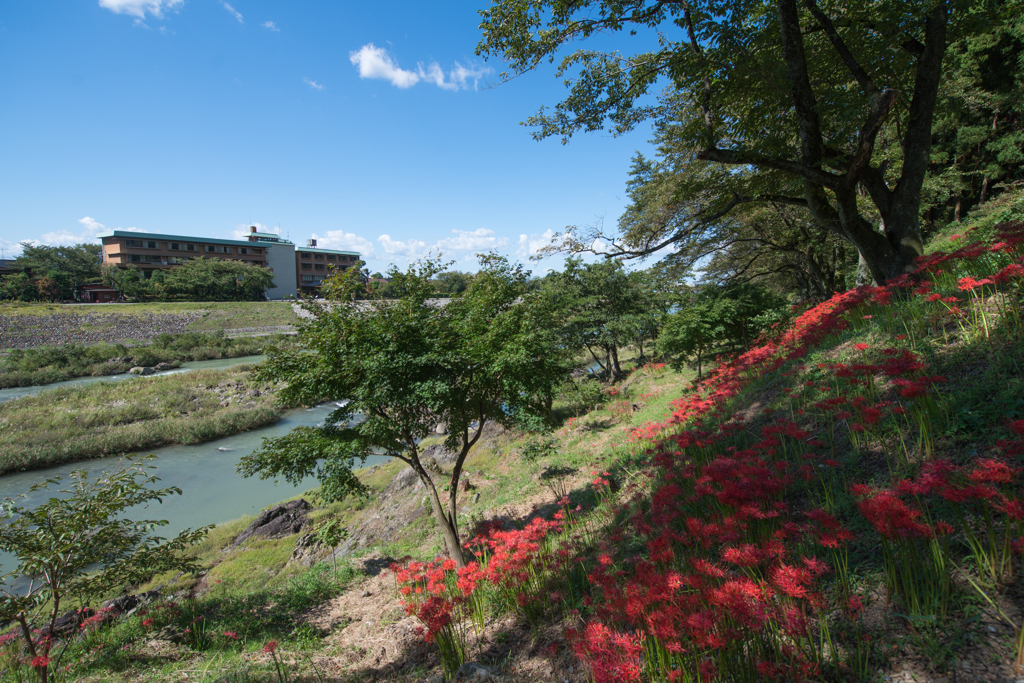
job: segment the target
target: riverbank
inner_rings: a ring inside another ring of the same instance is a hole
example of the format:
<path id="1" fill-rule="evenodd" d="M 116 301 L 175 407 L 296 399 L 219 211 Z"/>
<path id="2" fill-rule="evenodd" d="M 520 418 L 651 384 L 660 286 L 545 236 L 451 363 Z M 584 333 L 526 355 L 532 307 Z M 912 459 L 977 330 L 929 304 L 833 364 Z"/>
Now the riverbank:
<path id="1" fill-rule="evenodd" d="M 270 345 L 286 346 L 294 341 L 294 336 L 279 334 L 257 337 L 229 338 L 222 332 L 189 332 L 177 334 L 162 333 L 155 336 L 148 345 L 131 347 L 121 344 L 98 344 L 89 346 L 73 343 L 22 350 L 13 350 L 0 360 L 0 388 L 42 385 L 87 376 L 99 377 L 124 373 L 135 367 L 153 367 L 158 365 L 259 355 Z"/>
<path id="2" fill-rule="evenodd" d="M 195 444 L 253 429 L 279 420 L 283 409 L 275 404 L 273 389 L 250 384 L 248 371 L 251 366 L 240 366 L 228 370 L 204 370 L 133 381 L 129 387 L 122 382 L 102 382 L 82 387 L 62 387 L 0 404 L 0 474 L 42 468 L 58 464 L 145 450 L 169 444 Z"/>
<path id="3" fill-rule="evenodd" d="M 18 302 L 2 302 L 0 306 L 0 349 L 23 349 L 74 342 L 80 344 L 110 343 L 144 343 L 162 333 L 209 332 L 222 330 L 229 336 L 241 334 L 281 333 L 293 329 L 300 321 L 289 302 L 191 302 L 83 305 L 79 304 L 29 304 Z"/>

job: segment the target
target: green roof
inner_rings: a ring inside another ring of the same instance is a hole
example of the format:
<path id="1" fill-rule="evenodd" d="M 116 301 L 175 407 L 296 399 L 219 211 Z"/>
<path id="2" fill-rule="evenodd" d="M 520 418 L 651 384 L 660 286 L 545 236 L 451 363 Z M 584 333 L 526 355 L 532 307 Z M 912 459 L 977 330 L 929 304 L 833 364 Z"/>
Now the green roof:
<path id="1" fill-rule="evenodd" d="M 214 244 L 245 246 L 253 246 L 256 244 L 247 240 L 233 240 L 193 236 L 149 233 L 121 230 L 114 230 L 98 234 L 97 238 L 110 237 L 172 241 L 191 242 Z M 264 242 L 260 244 L 266 245 L 268 243 Z M 292 244 L 289 242 L 283 242 L 287 244 Z"/>
<path id="2" fill-rule="evenodd" d="M 360 252 L 350 251 L 334 250 L 316 247 L 308 247 L 296 246 L 296 252 L 310 252 L 345 255 L 352 255 L 359 256 Z"/>

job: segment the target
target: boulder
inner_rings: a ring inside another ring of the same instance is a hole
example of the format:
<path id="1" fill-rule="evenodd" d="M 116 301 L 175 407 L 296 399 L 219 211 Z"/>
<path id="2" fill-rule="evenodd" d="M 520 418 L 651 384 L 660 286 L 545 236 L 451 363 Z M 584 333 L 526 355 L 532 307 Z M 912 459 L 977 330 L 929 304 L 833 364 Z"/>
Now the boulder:
<path id="1" fill-rule="evenodd" d="M 313 507 L 303 499 L 299 499 L 278 505 L 261 512 L 257 519 L 238 535 L 232 545 L 237 546 L 251 538 L 267 539 L 280 538 L 300 532 L 308 520 L 307 514 Z"/>
<path id="2" fill-rule="evenodd" d="M 439 435 L 443 435 L 447 433 L 447 425 L 442 422 L 437 425 L 435 429 L 435 434 Z"/>
<path id="3" fill-rule="evenodd" d="M 56 619 L 53 626 L 53 633 L 57 635 L 62 636 L 76 633 L 81 623 L 95 614 L 95 611 L 89 608 L 84 608 L 82 611 L 76 610 L 69 611 Z M 49 625 L 45 625 L 42 629 L 42 633 L 49 633 Z"/>
<path id="4" fill-rule="evenodd" d="M 165 372 L 174 369 L 174 364 L 167 362 L 162 362 L 153 367 L 154 371 L 159 372 Z"/>
<path id="5" fill-rule="evenodd" d="M 421 453 L 421 461 L 425 463 L 429 460 L 433 460 L 437 464 L 451 465 L 455 463 L 458 457 L 458 453 L 447 449 L 443 444 L 437 444 L 425 448 Z"/>
<path id="6" fill-rule="evenodd" d="M 128 373 L 135 375 L 141 375 L 146 376 L 154 374 L 155 370 L 151 367 L 136 366 L 130 369 Z"/>

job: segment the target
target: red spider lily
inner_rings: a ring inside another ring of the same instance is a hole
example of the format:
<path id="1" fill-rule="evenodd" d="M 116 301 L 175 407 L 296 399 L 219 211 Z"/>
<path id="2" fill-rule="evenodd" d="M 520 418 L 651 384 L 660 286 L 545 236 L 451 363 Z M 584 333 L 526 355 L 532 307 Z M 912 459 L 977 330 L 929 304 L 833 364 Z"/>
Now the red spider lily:
<path id="1" fill-rule="evenodd" d="M 861 513 L 876 529 L 884 538 L 893 539 L 912 537 L 921 537 L 928 538 L 934 533 L 930 526 L 919 521 L 922 514 L 920 510 L 914 509 L 901 500 L 895 492 L 884 490 L 877 492 L 874 496 L 866 498 L 858 502 L 857 506 Z"/>
<path id="2" fill-rule="evenodd" d="M 984 285 L 993 284 L 993 281 L 987 278 L 980 280 L 979 280 L 969 276 L 961 278 L 958 282 L 958 286 L 961 291 L 968 291 Z"/>
<path id="3" fill-rule="evenodd" d="M 262 653 L 274 653 L 277 647 L 277 641 L 270 641 L 266 643 L 262 649 Z"/>

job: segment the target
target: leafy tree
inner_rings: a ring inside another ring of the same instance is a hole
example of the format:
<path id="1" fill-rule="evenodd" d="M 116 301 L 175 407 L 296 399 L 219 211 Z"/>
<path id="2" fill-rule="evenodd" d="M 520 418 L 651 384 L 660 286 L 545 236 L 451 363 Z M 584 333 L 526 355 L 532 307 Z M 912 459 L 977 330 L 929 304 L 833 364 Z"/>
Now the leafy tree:
<path id="1" fill-rule="evenodd" d="M 269 359 L 256 370 L 258 381 L 284 382 L 282 399 L 310 405 L 325 398 L 346 398 L 350 402 L 334 411 L 320 428 L 297 428 L 284 437 L 265 440 L 259 450 L 243 458 L 238 471 L 246 476 L 283 477 L 294 484 L 314 472 L 322 483 L 321 497 L 334 501 L 363 488 L 352 473 L 352 466 L 374 452 L 398 458 L 413 468 L 425 487 L 450 557 L 461 565 L 465 562 L 458 529 L 457 492 L 466 457 L 490 420 L 512 427 L 527 416 L 547 414 L 556 385 L 569 373 L 566 355 L 553 331 L 552 312 L 546 298 L 526 292 L 527 274 L 496 255 L 481 256 L 481 269 L 464 292 L 441 307 L 427 303 L 436 293 L 431 281 L 441 269 L 436 260 L 412 266 L 404 274 L 393 267 L 388 273 L 398 298 L 389 300 L 352 301 L 345 289 L 353 284 L 339 279 L 331 304 L 306 304 L 314 318 L 300 327 L 301 351 L 269 350 Z M 432 433 L 439 422 L 448 427 L 447 447 L 457 453 L 444 506 L 439 488 L 421 460 L 418 441 Z"/>
<path id="2" fill-rule="evenodd" d="M 734 351 L 748 347 L 767 324 L 777 318 L 767 314 L 783 307 L 785 302 L 765 288 L 754 284 L 746 283 L 725 287 L 706 286 L 680 300 L 679 310 L 667 316 L 658 343 L 658 349 L 663 354 L 677 356 L 676 367 L 691 357 L 698 371 L 698 382 L 701 378 L 704 360 L 724 350 Z"/>
<path id="3" fill-rule="evenodd" d="M 576 252 L 589 251 L 592 244 L 610 245 L 603 253 L 646 252 L 670 239 L 673 250 L 660 261 L 664 268 L 687 274 L 697 270 L 701 281 L 724 284 L 751 281 L 771 283 L 781 291 L 800 291 L 804 298 L 826 298 L 847 288 L 847 277 L 856 267 L 856 253 L 845 240 L 817 224 L 805 208 L 774 202 L 741 204 L 718 216 L 708 213 L 721 193 L 741 192 L 751 173 L 741 170 L 730 170 L 690 158 L 689 150 L 677 148 L 671 126 L 666 126 L 658 133 L 658 157 L 653 161 L 639 154 L 634 159 L 627 188 L 630 201 L 618 222 L 618 234 L 607 234 L 599 227 L 570 228 L 566 240 L 547 252 L 562 248 Z"/>
<path id="4" fill-rule="evenodd" d="M 122 296 L 130 298 L 138 297 L 148 291 L 147 284 L 141 277 L 141 273 L 135 265 L 129 264 L 126 268 L 110 265 L 104 266 L 101 270 L 102 282 L 118 291 Z"/>
<path id="5" fill-rule="evenodd" d="M 545 277 L 545 290 L 560 312 L 560 333 L 566 346 L 573 349 L 586 349 L 611 382 L 623 374 L 619 360 L 619 351 L 625 346 L 653 338 L 652 329 L 656 329 L 656 293 L 644 284 L 643 276 L 638 273 L 629 273 L 618 260 L 604 260 L 594 263 L 585 263 L 579 258 L 571 258 L 566 261 L 565 271 Z"/>
<path id="6" fill-rule="evenodd" d="M 22 272 L 4 276 L 0 281 L 0 300 L 15 300 L 29 302 L 39 300 L 40 297 L 37 285 L 26 273 Z"/>
<path id="7" fill-rule="evenodd" d="M 931 167 L 924 189 L 927 223 L 941 223 L 950 218 L 958 222 L 972 206 L 984 203 L 999 191 L 999 183 L 1011 183 L 1024 179 L 1024 72 L 1024 17 L 1019 14 L 1002 22 L 993 22 L 980 31 L 967 35 L 951 45 L 946 55 L 945 68 L 946 77 L 941 87 L 934 130 L 935 138 Z"/>
<path id="8" fill-rule="evenodd" d="M 361 299 L 367 297 L 372 288 L 368 281 L 368 276 L 364 267 L 366 262 L 360 261 L 345 269 L 334 269 L 321 287 L 320 294 L 323 298 L 334 299 L 342 298 L 350 300 Z"/>
<path id="9" fill-rule="evenodd" d="M 0 618 L 18 623 L 41 683 L 47 682 L 51 668 L 49 655 L 55 641 L 50 637 L 33 635 L 33 621 L 40 615 L 46 616 L 45 632 L 52 635 L 57 616 L 69 598 L 83 605 L 113 591 L 147 580 L 155 574 L 169 570 L 194 571 L 199 565 L 182 552 L 205 536 L 208 529 L 185 530 L 169 541 L 151 534 L 154 528 L 168 524 L 161 520 L 129 520 L 123 514 L 129 508 L 161 501 L 165 496 L 182 493 L 177 487 L 158 489 L 150 488 L 159 478 L 147 473 L 140 461 L 129 461 L 91 481 L 84 470 L 71 473 L 69 486 L 33 509 L 18 504 L 18 499 L 48 490 L 61 480 L 55 477 L 33 486 L 21 497 L 4 499 L 0 513 L 0 549 L 18 557 L 18 569 L 3 576 L 4 585 L 0 589 Z M 11 584 L 16 578 L 28 585 Z"/>
<path id="10" fill-rule="evenodd" d="M 259 301 L 265 299 L 265 291 L 273 286 L 273 273 L 267 268 L 238 261 L 200 257 L 188 261 L 167 271 L 156 271 L 153 276 L 157 279 L 150 286 L 159 285 L 155 293 L 165 298 L 201 301 Z"/>
<path id="11" fill-rule="evenodd" d="M 722 215 L 742 203 L 773 201 L 806 208 L 817 223 L 856 247 L 872 277 L 879 282 L 900 275 L 923 250 L 920 225 L 921 191 L 928 169 L 935 112 L 947 44 L 994 17 L 992 12 L 966 0 L 909 3 L 902 0 L 851 2 L 847 0 L 744 0 L 667 2 L 663 0 L 498 0 L 481 13 L 483 34 L 477 53 L 502 58 L 510 67 L 503 76 L 510 79 L 560 55 L 562 48 L 597 34 L 619 34 L 622 47 L 630 38 L 644 44 L 638 52 L 620 49 L 610 53 L 578 47 L 560 60 L 557 76 L 569 77 L 570 94 L 549 113 L 543 109 L 527 121 L 537 138 L 610 128 L 618 135 L 649 119 L 676 122 L 673 133 L 692 158 L 751 172 L 742 192 L 719 193 L 708 209 L 696 213 L 698 221 Z M 671 84 L 659 102 L 646 95 L 663 78 Z M 1019 2 L 998 5 L 1003 17 L 1019 13 Z M 675 241 L 671 233 L 644 253 L 651 253 Z M 878 215 L 884 231 L 875 230 L 871 216 Z"/>
<path id="12" fill-rule="evenodd" d="M 29 242 L 22 242 L 22 255 L 15 259 L 15 266 L 31 269 L 33 277 L 44 277 L 50 279 L 40 290 L 42 297 L 49 300 L 71 299 L 75 296 L 76 288 L 90 281 L 97 281 L 100 276 L 101 252 L 102 247 L 97 244 L 80 244 L 72 246 L 60 246 L 34 245 Z"/>
<path id="13" fill-rule="evenodd" d="M 471 280 L 472 274 L 458 271 L 446 271 L 438 274 L 435 279 L 437 283 L 438 292 L 443 295 L 452 296 L 460 294 L 466 290 Z"/>

